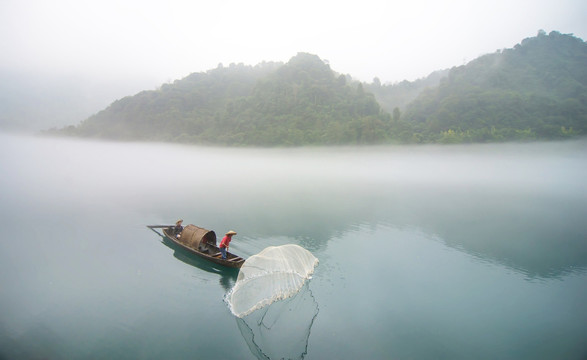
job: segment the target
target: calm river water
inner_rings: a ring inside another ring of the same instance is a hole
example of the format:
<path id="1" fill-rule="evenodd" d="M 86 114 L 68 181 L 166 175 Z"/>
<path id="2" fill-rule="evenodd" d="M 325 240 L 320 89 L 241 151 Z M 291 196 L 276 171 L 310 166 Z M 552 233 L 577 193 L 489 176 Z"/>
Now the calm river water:
<path id="1" fill-rule="evenodd" d="M 0 359 L 254 359 L 258 358 L 353 359 L 586 359 L 587 351 L 587 142 L 453 146 L 287 149 L 229 149 L 159 144 L 129 144 L 0 135 L 0 223 L 4 232 L 0 242 Z M 241 320 L 232 315 L 224 299 L 236 280 L 237 272 L 215 267 L 169 246 L 145 225 L 171 223 L 179 218 L 222 234 L 231 229 L 238 231 L 230 250 L 248 258 L 270 245 L 298 244 L 312 252 L 320 261 L 313 276 L 299 294 Z"/>

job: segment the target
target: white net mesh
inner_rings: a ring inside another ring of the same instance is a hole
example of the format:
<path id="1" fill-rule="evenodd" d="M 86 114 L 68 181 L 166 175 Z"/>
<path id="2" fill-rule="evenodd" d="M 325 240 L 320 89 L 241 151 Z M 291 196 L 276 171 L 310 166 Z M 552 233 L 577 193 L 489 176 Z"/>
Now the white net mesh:
<path id="1" fill-rule="evenodd" d="M 319 261 L 309 251 L 297 245 L 290 244 L 277 247 L 268 247 L 259 253 L 247 259 L 241 268 L 236 282 L 227 299 L 233 313 L 238 317 L 243 317 L 254 311 L 281 299 L 288 298 L 300 290 L 306 280 L 310 277 Z"/>

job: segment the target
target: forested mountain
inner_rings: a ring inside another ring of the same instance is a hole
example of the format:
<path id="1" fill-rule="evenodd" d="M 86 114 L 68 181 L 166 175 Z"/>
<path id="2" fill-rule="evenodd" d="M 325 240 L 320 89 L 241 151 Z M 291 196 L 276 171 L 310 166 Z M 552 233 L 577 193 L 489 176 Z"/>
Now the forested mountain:
<path id="1" fill-rule="evenodd" d="M 355 82 L 348 76 L 337 74 L 315 54 L 299 53 L 287 63 L 263 63 L 256 66 L 232 65 L 194 74 L 153 91 L 144 91 L 132 97 L 123 98 L 80 124 L 59 131 L 73 135 L 128 140 L 172 141 L 204 144 L 274 146 L 349 144 L 455 142 L 475 142 L 563 138 L 587 133 L 587 46 L 583 40 L 556 32 L 540 33 L 535 37 L 526 39 L 514 47 L 483 56 L 465 65 L 434 73 L 425 79 L 384 86 L 376 79 L 370 84 Z"/>
<path id="2" fill-rule="evenodd" d="M 453 68 L 438 87 L 426 90 L 414 101 L 408 105 L 404 119 L 414 126 L 414 131 L 422 142 L 474 142 L 531 139 L 554 139 L 587 133 L 587 46 L 584 41 L 573 36 L 552 32 L 548 35 L 541 31 L 537 37 L 527 38 L 513 48 L 482 56 L 466 65 Z"/>
<path id="3" fill-rule="evenodd" d="M 388 140 L 390 116 L 382 112 L 373 95 L 365 92 L 361 83 L 349 85 L 345 76 L 336 74 L 316 55 L 300 53 L 286 64 L 264 63 L 254 67 L 242 65 L 221 66 L 205 73 L 195 73 L 155 91 L 147 91 L 114 102 L 111 106 L 86 120 L 78 128 L 69 127 L 65 131 L 77 135 L 128 140 L 133 139 L 171 141 L 226 145 L 258 145 L 349 144 L 382 142 Z"/>

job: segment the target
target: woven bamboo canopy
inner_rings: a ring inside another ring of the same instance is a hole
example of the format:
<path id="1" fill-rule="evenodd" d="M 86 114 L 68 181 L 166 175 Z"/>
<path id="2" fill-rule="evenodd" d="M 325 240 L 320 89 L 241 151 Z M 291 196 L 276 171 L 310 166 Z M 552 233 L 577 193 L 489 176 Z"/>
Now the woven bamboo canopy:
<path id="1" fill-rule="evenodd" d="M 190 224 L 185 227 L 181 233 L 181 235 L 178 240 L 180 242 L 194 249 L 198 249 L 200 245 L 209 244 L 216 246 L 216 235 L 214 231 L 209 230 Z"/>

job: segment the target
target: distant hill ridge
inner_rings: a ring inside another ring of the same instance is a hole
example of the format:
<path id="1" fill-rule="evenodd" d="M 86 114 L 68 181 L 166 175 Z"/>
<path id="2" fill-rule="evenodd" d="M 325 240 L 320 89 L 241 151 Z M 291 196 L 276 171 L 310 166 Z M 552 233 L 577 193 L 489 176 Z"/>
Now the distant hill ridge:
<path id="1" fill-rule="evenodd" d="M 465 65 L 434 73 L 425 79 L 384 86 L 376 78 L 371 84 L 355 82 L 350 77 L 336 73 L 315 54 L 299 53 L 286 63 L 262 63 L 255 66 L 233 65 L 190 75 L 158 89 L 123 98 L 76 126 L 63 129 L 57 132 L 78 136 L 126 140 L 166 141 L 235 146 L 282 146 L 405 143 L 454 143 L 567 138 L 587 134 L 587 47 L 584 41 L 573 36 L 552 32 L 548 35 L 542 31 L 535 37 L 527 38 L 513 48 L 482 56 Z"/>

